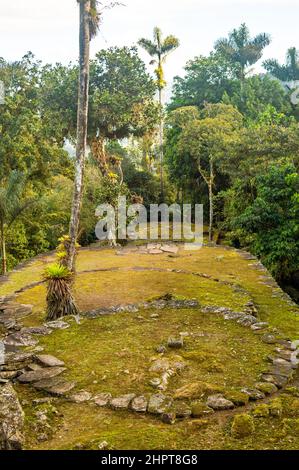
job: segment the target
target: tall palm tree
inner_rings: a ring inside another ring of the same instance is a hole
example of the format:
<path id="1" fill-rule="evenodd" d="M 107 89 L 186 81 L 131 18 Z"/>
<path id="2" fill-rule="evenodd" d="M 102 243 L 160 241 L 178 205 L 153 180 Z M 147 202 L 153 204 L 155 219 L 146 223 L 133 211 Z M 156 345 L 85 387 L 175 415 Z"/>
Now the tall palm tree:
<path id="1" fill-rule="evenodd" d="M 75 174 L 73 200 L 70 224 L 70 241 L 68 249 L 67 264 L 70 271 L 74 271 L 75 258 L 81 208 L 82 203 L 84 171 L 87 142 L 88 109 L 89 87 L 90 65 L 90 41 L 96 34 L 100 25 L 101 14 L 98 9 L 98 4 L 97 0 L 77 0 L 80 8 L 80 23 L 79 46 L 80 53 L 79 62 L 80 67 L 79 76 L 79 88 L 77 118 L 77 134 L 76 155 Z"/>
<path id="2" fill-rule="evenodd" d="M 28 206 L 34 202 L 34 199 L 30 198 L 24 198 L 23 195 L 26 184 L 26 179 L 25 174 L 15 170 L 10 173 L 10 175 L 3 181 L 1 181 L 0 196 L 0 232 L 1 246 L 2 268 L 2 273 L 6 275 L 7 271 L 6 237 L 7 230 L 25 210 Z"/>
<path id="3" fill-rule="evenodd" d="M 284 82 L 295 81 L 299 80 L 299 51 L 294 47 L 288 49 L 286 56 L 286 64 L 281 66 L 276 59 L 271 59 L 264 61 L 263 65 L 268 72 L 278 79 Z"/>
<path id="4" fill-rule="evenodd" d="M 246 68 L 256 63 L 262 56 L 264 48 L 270 44 L 271 40 L 269 35 L 265 33 L 261 33 L 251 39 L 249 29 L 244 22 L 239 28 L 230 32 L 228 38 L 220 38 L 215 44 L 215 49 L 221 53 L 225 57 L 237 66 L 238 77 L 243 83 L 246 77 Z"/>
<path id="5" fill-rule="evenodd" d="M 159 96 L 159 102 L 161 110 L 160 129 L 159 135 L 160 137 L 160 172 L 161 192 L 161 196 L 163 200 L 164 190 L 163 165 L 163 154 L 164 126 L 162 108 L 163 110 L 163 98 L 162 94 L 166 84 L 164 73 L 164 65 L 169 54 L 179 47 L 179 40 L 174 35 L 170 35 L 163 39 L 162 32 L 158 27 L 154 27 L 153 40 L 143 38 L 138 41 L 138 44 L 147 51 L 152 58 L 151 65 L 156 65 L 155 72 L 157 79 L 157 85 Z"/>

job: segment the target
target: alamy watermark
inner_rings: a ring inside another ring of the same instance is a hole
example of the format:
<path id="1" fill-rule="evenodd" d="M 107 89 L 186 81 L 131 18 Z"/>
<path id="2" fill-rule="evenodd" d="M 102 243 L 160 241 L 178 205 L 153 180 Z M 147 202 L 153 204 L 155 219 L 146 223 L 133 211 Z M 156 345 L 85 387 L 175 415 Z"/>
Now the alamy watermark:
<path id="1" fill-rule="evenodd" d="M 169 206 L 166 204 L 151 204 L 149 210 L 143 204 L 135 204 L 127 205 L 127 201 L 125 196 L 120 196 L 116 205 L 104 204 L 99 205 L 96 210 L 96 215 L 99 219 L 95 229 L 96 236 L 101 241 L 105 240 L 109 241 L 112 245 L 116 245 L 117 240 L 146 240 L 155 241 L 162 240 L 183 241 L 185 244 L 185 249 L 193 250 L 200 249 L 203 244 L 203 204 L 197 204 L 193 205 L 189 204 L 173 204 Z"/>

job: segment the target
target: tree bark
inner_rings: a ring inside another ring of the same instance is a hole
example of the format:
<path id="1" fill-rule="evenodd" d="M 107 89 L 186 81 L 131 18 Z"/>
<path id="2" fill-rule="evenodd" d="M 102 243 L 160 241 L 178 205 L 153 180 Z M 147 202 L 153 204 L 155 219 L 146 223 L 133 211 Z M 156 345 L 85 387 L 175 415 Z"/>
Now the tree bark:
<path id="1" fill-rule="evenodd" d="M 76 245 L 78 233 L 83 192 L 84 169 L 85 163 L 87 140 L 88 110 L 89 82 L 90 56 L 90 23 L 89 23 L 91 4 L 90 0 L 80 1 L 80 37 L 79 41 L 80 53 L 79 91 L 78 98 L 77 125 L 77 138 L 76 153 L 75 176 L 72 209 L 69 234 L 70 234 L 70 242 L 67 263 L 68 268 L 73 272 L 75 265 Z"/>
<path id="2" fill-rule="evenodd" d="M 5 234 L 4 227 L 4 223 L 5 222 L 1 221 L 1 245 L 2 263 L 2 270 L 3 274 L 6 274 L 7 272 L 7 266 L 6 247 Z"/>
<path id="3" fill-rule="evenodd" d="M 214 208 L 213 203 L 214 203 L 213 199 L 214 199 L 213 189 L 214 179 L 214 167 L 213 162 L 214 161 L 210 160 L 210 177 L 208 182 L 209 198 L 209 242 L 213 242 L 213 236 Z"/>
<path id="4" fill-rule="evenodd" d="M 163 117 L 161 113 L 161 115 L 159 133 L 159 143 L 160 163 L 160 184 L 161 198 L 161 202 L 164 202 L 164 174 L 163 170 L 164 156 L 163 146 L 164 140 L 164 126 Z M 162 113 L 163 105 L 162 94 L 162 90 L 163 89 L 159 88 L 159 101 L 161 112 Z"/>

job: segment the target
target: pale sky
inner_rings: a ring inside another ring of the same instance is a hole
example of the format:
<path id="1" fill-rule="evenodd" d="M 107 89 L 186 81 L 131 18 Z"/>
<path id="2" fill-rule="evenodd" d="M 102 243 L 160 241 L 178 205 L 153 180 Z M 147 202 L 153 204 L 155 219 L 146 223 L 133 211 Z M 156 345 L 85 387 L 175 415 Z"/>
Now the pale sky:
<path id="1" fill-rule="evenodd" d="M 262 32 L 270 33 L 273 43 L 265 50 L 264 58 L 275 57 L 284 62 L 286 50 L 293 45 L 299 47 L 298 29 L 299 15 L 299 0 L 120 0 L 126 5 L 117 7 L 110 11 L 106 11 L 100 33 L 92 44 L 92 54 L 102 48 L 113 46 L 133 45 L 141 37 L 151 37 L 154 26 L 159 26 L 166 35 L 172 33 L 181 40 L 181 47 L 170 56 L 166 68 L 166 78 L 170 83 L 174 75 L 180 75 L 187 60 L 201 54 L 206 54 L 211 50 L 216 39 L 227 35 L 230 30 L 244 22 L 249 26 L 252 35 Z M 8 60 L 17 60 L 29 50 L 44 62 L 61 62 L 65 63 L 76 60 L 78 55 L 78 8 L 75 0 L 14 0 L 10 2 L 0 0 L 0 55 Z M 145 52 L 142 57 L 148 65 L 149 59 Z"/>

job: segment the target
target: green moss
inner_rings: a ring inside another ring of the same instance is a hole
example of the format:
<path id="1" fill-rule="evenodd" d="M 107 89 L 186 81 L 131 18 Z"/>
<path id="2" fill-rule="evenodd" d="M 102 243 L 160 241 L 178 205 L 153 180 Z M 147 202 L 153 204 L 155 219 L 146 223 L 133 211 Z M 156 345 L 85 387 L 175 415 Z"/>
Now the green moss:
<path id="1" fill-rule="evenodd" d="M 260 382 L 255 385 L 255 388 L 264 393 L 267 395 L 270 395 L 276 392 L 277 392 L 277 387 L 273 384 L 272 383 Z"/>
<path id="2" fill-rule="evenodd" d="M 259 404 L 253 409 L 253 413 L 254 417 L 259 418 L 263 418 L 268 417 L 270 412 L 269 410 L 269 406 L 266 404 Z"/>
<path id="3" fill-rule="evenodd" d="M 204 395 L 215 393 L 220 393 L 224 389 L 216 384 L 207 383 L 203 382 L 194 382 L 185 385 L 179 389 L 175 390 L 174 398 L 179 399 L 196 399 L 201 397 Z"/>
<path id="4" fill-rule="evenodd" d="M 73 323 L 70 329 L 56 332 L 39 340 L 47 353 L 51 353 L 64 360 L 69 368 L 66 377 L 76 381 L 78 389 L 85 389 L 94 393 L 111 392 L 114 396 L 131 391 L 144 394 L 154 393 L 148 383 L 150 376 L 148 370 L 157 346 L 164 343 L 169 336 L 177 336 L 179 332 L 190 332 L 183 353 L 189 366 L 184 372 L 169 379 L 169 394 L 185 389 L 187 406 L 194 399 L 203 399 L 210 393 L 232 392 L 245 386 L 253 387 L 263 368 L 263 359 L 273 352 L 273 346 L 263 344 L 258 335 L 253 335 L 251 330 L 212 314 L 202 314 L 199 309 L 159 310 L 159 319 L 153 320 L 150 316 L 155 310 L 99 318 L 93 321 L 83 319 L 80 326 Z M 76 299 L 81 309 L 85 310 L 118 304 L 141 302 L 149 298 L 170 294 L 176 298 L 196 298 L 203 305 L 223 306 L 242 311 L 249 300 L 253 300 L 258 309 L 260 320 L 269 322 L 271 328 L 277 328 L 287 337 L 297 339 L 299 327 L 298 308 L 288 304 L 287 299 L 271 296 L 280 292 L 261 283 L 259 271 L 251 260 L 242 259 L 238 253 L 221 248 L 206 247 L 193 253 L 181 251 L 175 258 L 165 254 L 154 256 L 132 253 L 117 257 L 114 250 L 92 247 L 79 252 L 77 263 Z M 34 433 L 34 408 L 31 404 L 33 398 L 40 395 L 28 386 L 17 386 L 20 396 L 30 402 L 25 408 L 27 419 L 27 449 L 73 449 L 81 442 L 86 448 L 97 449 L 98 444 L 105 439 L 112 449 L 233 449 L 299 449 L 299 437 L 282 431 L 281 421 L 270 415 L 271 402 L 269 406 L 269 414 L 259 421 L 253 436 L 248 435 L 248 439 L 235 439 L 229 431 L 232 411 L 221 414 L 215 419 L 209 415 L 203 420 L 183 420 L 170 427 L 151 417 L 100 409 L 93 406 L 60 402 L 56 405 L 59 415 L 53 415 L 55 425 L 53 435 L 47 442 L 37 442 Z M 54 258 L 46 256 L 32 262 L 17 272 L 10 274 L 9 281 L 0 286 L 0 297 L 39 280 L 45 267 Z M 33 314 L 24 319 L 24 326 L 39 325 L 44 321 L 45 287 L 41 285 L 27 290 L 18 296 L 18 302 L 34 304 Z M 283 416 L 293 420 L 299 418 L 298 404 L 294 398 L 299 397 L 298 387 L 289 387 L 286 394 L 281 394 Z M 171 269 L 203 273 L 212 278 L 168 271 Z M 115 271 L 81 272 L 100 269 L 115 269 Z M 208 426 L 207 432 L 198 432 L 198 428 Z M 136 272 L 135 267 L 147 269 Z M 164 355 L 171 360 L 171 352 Z M 221 271 L 218 265 L 221 257 Z"/>
<path id="5" fill-rule="evenodd" d="M 299 398 L 299 388 L 294 386 L 289 386 L 284 389 L 284 393 L 285 392 L 291 395 Z"/>
<path id="6" fill-rule="evenodd" d="M 299 437 L 299 419 L 285 418 L 282 423 L 283 427 L 283 432 L 288 435 Z"/>
<path id="7" fill-rule="evenodd" d="M 225 393 L 225 398 L 226 398 L 231 401 L 237 406 L 240 406 L 247 405 L 249 401 L 249 395 L 238 391 L 230 391 L 232 392 Z"/>
<path id="8" fill-rule="evenodd" d="M 214 412 L 211 408 L 207 407 L 204 403 L 200 402 L 196 402 L 198 403 L 193 403 L 192 408 L 192 416 L 195 418 L 199 418 L 203 416 L 209 415 L 214 413 Z"/>
<path id="9" fill-rule="evenodd" d="M 234 417 L 231 429 L 231 433 L 234 438 L 243 438 L 249 436 L 254 432 L 255 428 L 253 419 L 250 415 L 246 414 L 239 414 Z"/>
<path id="10" fill-rule="evenodd" d="M 283 409 L 281 400 L 278 398 L 277 398 L 269 402 L 269 411 L 271 416 L 276 417 L 280 417 L 282 414 Z"/>

